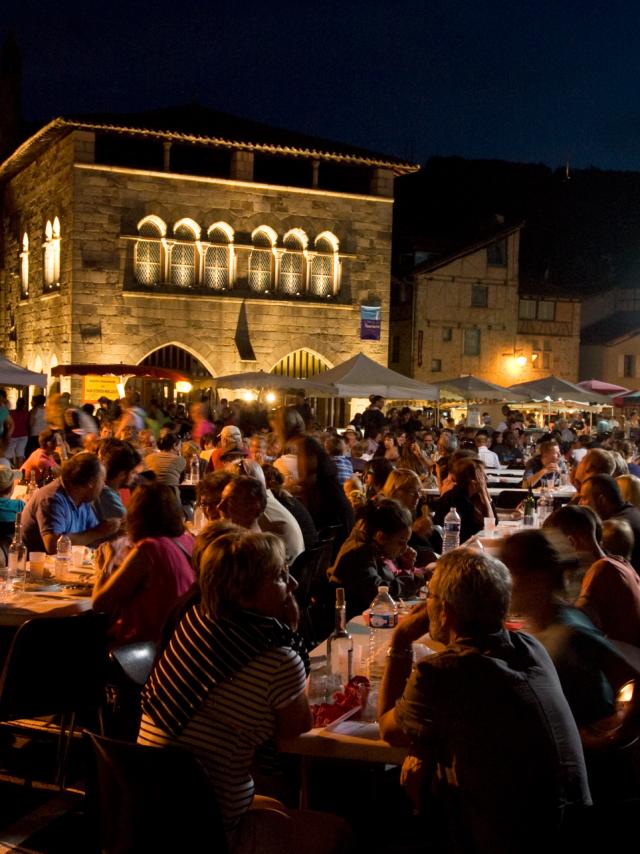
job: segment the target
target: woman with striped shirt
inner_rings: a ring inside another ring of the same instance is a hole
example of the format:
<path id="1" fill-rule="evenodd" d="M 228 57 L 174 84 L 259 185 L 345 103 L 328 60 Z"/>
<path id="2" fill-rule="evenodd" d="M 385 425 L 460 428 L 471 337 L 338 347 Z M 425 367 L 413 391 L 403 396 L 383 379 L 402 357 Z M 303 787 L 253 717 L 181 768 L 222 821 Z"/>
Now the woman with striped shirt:
<path id="1" fill-rule="evenodd" d="M 143 713 L 138 743 L 155 746 L 176 745 L 195 754 L 206 769 L 219 804 L 233 854 L 266 854 L 304 850 L 316 854 L 342 851 L 346 836 L 342 821 L 332 816 L 287 810 L 276 800 L 255 796 L 251 768 L 257 749 L 272 738 L 295 736 L 309 729 L 312 722 L 304 687 L 308 662 L 302 639 L 289 627 L 297 625 L 297 609 L 293 593 L 297 585 L 287 570 L 282 540 L 271 534 L 232 532 L 215 539 L 205 550 L 200 563 L 201 601 L 188 610 L 154 668 L 143 694 Z"/>

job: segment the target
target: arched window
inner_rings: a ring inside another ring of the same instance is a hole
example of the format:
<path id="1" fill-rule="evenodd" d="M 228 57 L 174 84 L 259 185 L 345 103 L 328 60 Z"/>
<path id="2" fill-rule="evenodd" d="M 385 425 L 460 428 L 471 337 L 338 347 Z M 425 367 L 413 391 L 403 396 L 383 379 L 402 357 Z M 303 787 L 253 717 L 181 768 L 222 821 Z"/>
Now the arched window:
<path id="1" fill-rule="evenodd" d="M 196 270 L 197 248 L 195 242 L 200 238 L 200 230 L 196 223 L 190 220 L 184 219 L 174 225 L 174 235 L 177 241 L 172 243 L 170 268 L 171 272 L 171 283 L 183 287 L 193 287 L 196 282 Z"/>
<path id="2" fill-rule="evenodd" d="M 233 229 L 225 223 L 217 223 L 209 228 L 208 232 L 209 244 L 206 248 L 204 255 L 203 282 L 205 286 L 214 290 L 223 290 L 229 288 L 231 280 Z"/>
<path id="3" fill-rule="evenodd" d="M 252 235 L 253 248 L 249 258 L 249 275 L 248 279 L 250 291 L 259 292 L 266 292 L 271 290 L 274 264 L 274 255 L 273 250 L 277 237 L 273 229 L 263 226 L 254 231 Z"/>
<path id="4" fill-rule="evenodd" d="M 139 222 L 137 227 L 140 238 L 135 242 L 134 255 L 134 267 L 136 282 L 145 285 L 157 285 L 163 280 L 163 239 L 166 234 L 166 224 L 157 216 L 148 216 Z"/>
<path id="5" fill-rule="evenodd" d="M 22 250 L 20 254 L 21 284 L 21 298 L 26 299 L 29 294 L 29 241 L 27 233 L 25 231 L 22 241 Z"/>
<path id="6" fill-rule="evenodd" d="M 316 296 L 328 296 L 334 293 L 337 281 L 338 263 L 338 239 L 329 232 L 324 232 L 316 238 L 315 245 L 316 253 L 311 262 L 310 283 L 310 293 Z"/>
<path id="7" fill-rule="evenodd" d="M 58 218 L 56 217 L 53 224 L 48 220 L 45 227 L 45 241 L 43 245 L 44 251 L 44 284 L 46 290 L 50 290 L 58 286 L 59 282 L 60 262 L 60 224 Z"/>
<path id="8" fill-rule="evenodd" d="M 285 249 L 281 257 L 280 272 L 280 289 L 282 293 L 294 295 L 301 294 L 306 290 L 305 285 L 305 252 L 307 244 L 306 234 L 300 229 L 293 229 L 285 235 L 283 242 Z"/>

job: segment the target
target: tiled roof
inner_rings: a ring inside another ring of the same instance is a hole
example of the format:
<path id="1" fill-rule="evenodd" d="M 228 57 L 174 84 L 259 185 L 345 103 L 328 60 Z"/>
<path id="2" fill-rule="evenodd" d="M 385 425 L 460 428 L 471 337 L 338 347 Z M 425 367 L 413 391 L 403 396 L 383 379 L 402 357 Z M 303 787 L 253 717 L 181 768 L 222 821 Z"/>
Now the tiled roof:
<path id="1" fill-rule="evenodd" d="M 215 147 L 228 148 L 297 157 L 304 156 L 315 159 L 388 168 L 398 175 L 416 171 L 418 167 L 399 158 L 345 144 L 271 126 L 196 105 L 133 113 L 77 115 L 55 118 L 23 143 L 0 167 L 0 178 L 14 173 L 55 140 L 74 129 L 103 131 L 133 136 L 149 137 L 175 142 L 198 143 Z"/>

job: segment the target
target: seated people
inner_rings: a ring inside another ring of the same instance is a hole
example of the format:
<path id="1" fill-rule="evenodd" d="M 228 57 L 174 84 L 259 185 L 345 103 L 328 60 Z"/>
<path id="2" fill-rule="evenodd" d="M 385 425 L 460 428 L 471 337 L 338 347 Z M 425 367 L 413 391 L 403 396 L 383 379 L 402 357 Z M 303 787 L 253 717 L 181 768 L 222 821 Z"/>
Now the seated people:
<path id="1" fill-rule="evenodd" d="M 574 549 L 581 560 L 586 561 L 589 567 L 583 579 L 580 593 L 575 605 L 586 614 L 597 628 L 610 638 L 640 647 L 640 578 L 628 561 L 621 557 L 604 554 L 597 535 L 600 524 L 596 515 L 589 507 L 569 504 L 558 509 L 545 520 L 544 528 L 558 528 Z"/>
<path id="2" fill-rule="evenodd" d="M 25 477 L 29 481 L 32 471 L 35 471 L 37 484 L 42 484 L 47 477 L 57 477 L 60 473 L 60 465 L 55 453 L 57 446 L 56 434 L 52 429 L 48 428 L 38 434 L 38 439 L 39 447 L 31 453 L 24 463 L 22 467 Z"/>
<path id="3" fill-rule="evenodd" d="M 411 512 L 413 520 L 411 537 L 409 541 L 409 546 L 418 552 L 417 562 L 418 566 L 424 566 L 435 559 L 435 552 L 442 551 L 442 538 L 434 529 L 427 505 L 423 505 L 423 511 L 416 518 L 416 510 L 418 506 L 420 496 L 421 484 L 419 477 L 413 470 L 398 468 L 390 473 L 380 494 L 384 497 L 397 500 Z"/>
<path id="4" fill-rule="evenodd" d="M 270 492 L 276 500 L 294 517 L 300 528 L 303 537 L 305 549 L 311 548 L 318 543 L 318 534 L 310 514 L 304 505 L 284 488 L 284 477 L 281 472 L 272 465 L 266 463 L 263 467 L 268 497 Z"/>
<path id="5" fill-rule="evenodd" d="M 616 709 L 616 692 L 637 674 L 583 612 L 566 604 L 562 598 L 564 570 L 574 558 L 561 534 L 552 529 L 519 531 L 506 539 L 502 547 L 502 556 L 513 577 L 513 608 L 525 619 L 528 628 L 546 648 L 554 663 L 565 695 L 580 731 L 585 747 L 600 749 L 619 740 L 623 743 L 631 728 L 636 711 L 635 706 L 624 723 L 618 719 Z"/>
<path id="6" fill-rule="evenodd" d="M 21 499 L 16 499 L 10 498 L 14 488 L 14 473 L 11 468 L 5 467 L 0 467 L 0 525 L 3 530 L 7 531 L 11 525 L 15 524 L 16 515 L 24 510 L 25 502 Z"/>
<path id="7" fill-rule="evenodd" d="M 58 538 L 63 534 L 68 535 L 74 545 L 91 545 L 116 534 L 120 526 L 120 518 L 110 518 L 99 521 L 93 508 L 93 503 L 101 493 L 105 482 L 105 469 L 96 456 L 86 451 L 73 456 L 62 465 L 60 478 L 40 488 L 32 495 L 22 515 L 23 538 L 28 551 L 45 551 L 49 554 L 55 554 Z"/>
<path id="8" fill-rule="evenodd" d="M 154 669 L 143 691 L 143 714 L 138 743 L 159 747 L 174 744 L 195 754 L 209 774 L 233 854 L 292 854 L 303 850 L 309 854 L 338 854 L 345 825 L 335 817 L 287 810 L 281 803 L 255 795 L 252 768 L 256 751 L 268 740 L 295 736 L 309 729 L 313 723 L 304 687 L 308 663 L 302 640 L 294 631 L 297 626 L 297 608 L 293 594 L 296 586 L 286 567 L 283 543 L 274 535 L 232 532 L 219 537 L 207 547 L 200 561 L 201 602 L 187 611 Z"/>
<path id="9" fill-rule="evenodd" d="M 506 631 L 502 624 L 509 607 L 511 583 L 506 566 L 488 555 L 470 549 L 457 549 L 441 557 L 436 566 L 425 605 L 404 619 L 394 631 L 379 699 L 380 736 L 391 743 L 411 745 L 403 770 L 404 784 L 418 794 L 419 807 L 431 788 L 436 799 L 433 812 L 426 816 L 430 835 L 437 841 L 437 829 L 449 820 L 447 851 L 473 852 L 477 854 L 513 854 L 514 850 L 531 854 L 548 849 L 555 840 L 566 809 L 578 809 L 591 804 L 583 754 L 575 724 L 551 660 L 541 644 L 527 634 Z M 412 669 L 412 643 L 427 632 L 446 647 L 442 653 L 428 656 Z M 434 851 L 446 850 L 434 843 Z"/>
<path id="10" fill-rule="evenodd" d="M 231 481 L 237 477 L 237 474 L 227 469 L 222 469 L 217 471 L 208 473 L 199 482 L 197 486 L 197 492 L 198 502 L 201 506 L 206 517 L 210 521 L 215 521 L 221 518 L 220 512 L 218 508 L 225 488 Z"/>
<path id="11" fill-rule="evenodd" d="M 105 485 L 102 491 L 94 503 L 94 508 L 99 519 L 112 518 L 124 518 L 127 512 L 120 496 L 119 490 L 128 486 L 134 471 L 141 461 L 141 456 L 130 443 L 116 439 L 100 440 L 98 451 L 98 456 L 105 467 L 106 474 Z"/>
<path id="12" fill-rule="evenodd" d="M 436 505 L 434 519 L 436 524 L 442 525 L 447 514 L 451 508 L 455 507 L 461 521 L 460 542 L 463 543 L 473 535 L 483 530 L 485 517 L 494 517 L 493 505 L 489 496 L 483 463 L 475 458 L 462 458 L 453 463 L 451 473 L 455 482 L 455 486 L 442 494 Z"/>
<path id="13" fill-rule="evenodd" d="M 292 565 L 295 560 L 305 549 L 305 544 L 301 528 L 293 514 L 281 503 L 274 496 L 266 487 L 266 480 L 261 466 L 254 460 L 245 459 L 236 463 L 238 470 L 259 481 L 265 492 L 266 501 L 265 506 L 258 520 L 259 529 L 264 532 L 278 535 L 284 542 L 288 564 Z"/>
<path id="14" fill-rule="evenodd" d="M 410 511 L 396 500 L 380 499 L 365 507 L 363 517 L 364 529 L 362 542 L 340 555 L 331 570 L 330 580 L 345 589 L 348 619 L 363 612 L 372 602 L 380 585 L 387 585 L 392 598 L 410 597 L 416 594 L 423 582 L 423 576 L 414 574 L 415 550 L 408 548 L 412 521 Z"/>
<path id="15" fill-rule="evenodd" d="M 181 443 L 176 433 L 167 433 L 159 439 L 157 444 L 158 450 L 145 456 L 145 463 L 149 469 L 154 472 L 158 481 L 172 487 L 178 499 L 180 499 L 179 485 L 186 467 L 186 461 L 180 452 Z"/>
<path id="16" fill-rule="evenodd" d="M 178 598 L 189 589 L 195 579 L 190 559 L 194 539 L 185 529 L 182 513 L 172 489 L 165 484 L 155 482 L 135 488 L 129 501 L 126 522 L 126 530 L 132 547 L 122 562 L 114 568 L 108 563 L 95 584 L 93 594 L 93 610 L 107 612 L 113 618 L 109 633 L 115 646 L 137 641 L 159 641 L 165 621 Z"/>
<path id="17" fill-rule="evenodd" d="M 562 458 L 560 446 L 555 439 L 545 439 L 538 444 L 538 453 L 526 463 L 525 473 L 522 483 L 523 488 L 547 486 L 551 487 L 558 486 L 560 482 L 560 476 L 567 473 L 566 464 Z"/>
<path id="18" fill-rule="evenodd" d="M 592 508 L 602 520 L 617 519 L 622 519 L 628 522 L 634 534 L 634 543 L 631 560 L 632 567 L 640 574 L 640 508 L 623 500 L 617 481 L 609 474 L 596 474 L 582 480 L 579 502 Z"/>

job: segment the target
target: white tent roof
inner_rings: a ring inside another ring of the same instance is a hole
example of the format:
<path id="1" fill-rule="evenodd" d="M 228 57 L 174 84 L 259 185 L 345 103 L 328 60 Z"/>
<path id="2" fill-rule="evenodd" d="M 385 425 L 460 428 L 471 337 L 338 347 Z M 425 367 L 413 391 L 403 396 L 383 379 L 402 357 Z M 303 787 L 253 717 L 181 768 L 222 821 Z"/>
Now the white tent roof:
<path id="1" fill-rule="evenodd" d="M 34 386 L 46 388 L 47 382 L 47 375 L 30 371 L 21 367 L 0 354 L 0 384 L 12 386 Z"/>
<path id="2" fill-rule="evenodd" d="M 374 394 L 393 399 L 418 400 L 437 400 L 439 396 L 438 389 L 433 385 L 417 381 L 383 366 L 363 354 L 359 353 L 355 356 L 327 371 L 320 374 L 317 378 L 322 384 L 332 386 L 335 390 L 335 395 L 342 397 L 367 397 Z"/>
<path id="3" fill-rule="evenodd" d="M 441 390 L 441 397 L 443 393 L 451 392 L 455 396 L 471 401 L 477 400 L 492 401 L 504 401 L 515 402 L 527 399 L 526 395 L 508 388 L 484 380 L 473 375 L 465 375 L 440 381 L 435 384 Z"/>
<path id="4" fill-rule="evenodd" d="M 589 403 L 611 404 L 611 399 L 591 391 L 587 391 L 574 384 L 555 376 L 551 375 L 542 379 L 512 385 L 510 388 L 515 391 L 530 395 L 532 400 L 541 401 L 550 398 L 553 402 L 562 401 L 590 404 Z"/>

